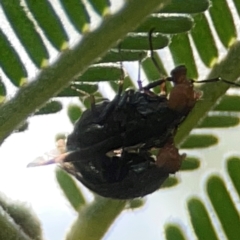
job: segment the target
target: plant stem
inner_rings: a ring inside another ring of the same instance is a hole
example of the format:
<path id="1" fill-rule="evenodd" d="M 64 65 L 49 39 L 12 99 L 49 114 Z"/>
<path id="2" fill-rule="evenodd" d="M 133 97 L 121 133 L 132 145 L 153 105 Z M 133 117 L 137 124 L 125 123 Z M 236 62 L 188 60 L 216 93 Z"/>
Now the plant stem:
<path id="1" fill-rule="evenodd" d="M 140 4 L 138 0 L 128 0 L 122 10 L 115 14 L 105 19 L 99 28 L 85 36 L 82 39 L 73 49 L 64 51 L 57 61 L 52 65 L 47 68 L 42 70 L 35 80 L 22 88 L 12 99 L 0 107 L 0 143 L 2 143 L 5 138 L 10 135 L 13 130 L 24 120 L 38 108 L 42 106 L 46 101 L 54 96 L 62 90 L 68 83 L 72 81 L 75 76 L 81 74 L 98 58 L 104 55 L 108 49 L 115 45 L 118 40 L 123 38 L 130 31 L 138 26 L 148 15 L 161 6 L 165 6 L 170 0 L 151 0 L 145 1 Z"/>
<path id="2" fill-rule="evenodd" d="M 71 229 L 66 238 L 66 240 L 97 240 L 101 239 L 105 234 L 114 221 L 122 211 L 125 207 L 126 201 L 121 200 L 105 199 L 107 198 L 97 197 L 93 203 L 89 205 L 79 212 L 79 215 L 77 219 L 74 223 Z"/>

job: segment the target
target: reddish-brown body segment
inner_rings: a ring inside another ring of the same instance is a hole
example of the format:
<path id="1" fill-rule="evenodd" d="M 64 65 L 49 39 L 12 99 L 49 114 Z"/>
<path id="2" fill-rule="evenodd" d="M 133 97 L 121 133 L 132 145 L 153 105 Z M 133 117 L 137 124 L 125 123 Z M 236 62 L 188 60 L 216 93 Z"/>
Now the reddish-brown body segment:
<path id="1" fill-rule="evenodd" d="M 172 77 L 171 80 L 174 84 L 174 86 L 171 90 L 169 96 L 168 104 L 169 108 L 170 108 L 179 112 L 183 112 L 187 114 L 190 112 L 195 105 L 196 101 L 199 100 L 202 95 L 202 93 L 195 90 L 194 91 L 193 81 L 188 79 L 186 73 L 187 75 L 187 70 L 185 66 L 178 66 L 178 67 L 174 69 L 171 73 Z"/>

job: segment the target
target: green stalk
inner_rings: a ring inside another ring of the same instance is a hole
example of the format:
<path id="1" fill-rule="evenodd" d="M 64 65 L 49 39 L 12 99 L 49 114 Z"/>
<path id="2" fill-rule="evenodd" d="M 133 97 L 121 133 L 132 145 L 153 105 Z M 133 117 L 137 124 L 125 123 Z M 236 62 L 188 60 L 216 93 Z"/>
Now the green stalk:
<path id="1" fill-rule="evenodd" d="M 125 207 L 126 201 L 109 199 L 103 198 L 98 196 L 95 201 L 91 204 L 86 207 L 81 211 L 80 211 L 77 219 L 74 223 L 69 232 L 65 240 L 100 240 L 105 234 L 114 221 L 122 211 Z"/>
<path id="2" fill-rule="evenodd" d="M 100 27 L 87 35 L 78 43 L 74 49 L 68 50 L 62 53 L 58 60 L 54 64 L 47 68 L 42 70 L 40 74 L 34 79 L 34 81 L 22 88 L 12 99 L 2 106 L 0 108 L 0 143 L 24 120 L 38 108 L 44 104 L 49 99 L 58 93 L 72 80 L 74 76 L 81 74 L 98 58 L 104 55 L 108 49 L 115 45 L 118 40 L 123 38 L 128 32 L 134 29 L 152 12 L 161 6 L 165 6 L 170 0 L 153 0 L 145 1 L 140 4 L 138 0 L 129 0 L 121 11 L 114 15 L 104 20 Z"/>

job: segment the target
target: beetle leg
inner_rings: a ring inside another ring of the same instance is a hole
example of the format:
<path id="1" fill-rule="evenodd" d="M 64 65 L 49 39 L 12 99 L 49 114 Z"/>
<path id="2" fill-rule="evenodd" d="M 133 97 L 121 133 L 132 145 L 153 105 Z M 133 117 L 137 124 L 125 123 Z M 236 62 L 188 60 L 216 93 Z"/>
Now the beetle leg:
<path id="1" fill-rule="evenodd" d="M 121 95 L 122 89 L 123 89 L 122 86 L 123 85 L 121 81 L 119 84 L 119 88 L 118 93 L 115 97 L 115 99 L 108 104 L 104 110 L 100 115 L 100 117 L 98 111 L 96 111 L 96 103 L 95 98 L 93 95 L 89 94 L 86 92 L 76 88 L 75 86 L 71 86 L 71 88 L 80 93 L 83 95 L 84 95 L 90 99 L 91 110 L 95 120 L 99 123 L 105 120 L 106 118 L 112 111 L 115 107 L 116 106 L 116 102 L 118 102 Z"/>
<path id="2" fill-rule="evenodd" d="M 99 123 L 105 120 L 112 112 L 118 104 L 121 96 L 121 94 L 123 90 L 123 81 L 120 81 L 119 83 L 119 87 L 118 92 L 114 99 L 108 104 L 104 110 L 97 118 Z"/>
<path id="3" fill-rule="evenodd" d="M 154 57 L 153 45 L 152 40 L 152 34 L 154 30 L 154 28 L 152 28 L 149 32 L 149 36 L 148 34 L 149 39 L 149 43 L 151 58 L 154 64 L 160 75 L 162 75 L 161 72 L 161 70 L 155 58 Z"/>
<path id="4" fill-rule="evenodd" d="M 121 72 L 121 78 L 118 84 L 119 85 L 118 90 L 118 92 L 114 99 L 108 104 L 102 113 L 98 117 L 98 122 L 103 122 L 112 112 L 118 104 L 122 94 L 123 88 L 124 76 L 123 65 L 121 60 L 120 64 Z M 120 44 L 119 47 L 119 53 L 121 53 L 120 50 Z"/>
<path id="5" fill-rule="evenodd" d="M 167 81 L 170 81 L 168 79 L 170 78 L 165 78 L 167 79 L 163 79 L 157 80 L 155 81 L 150 83 L 142 88 L 144 90 L 150 90 L 150 89 L 155 87 L 161 85 Z"/>
<path id="6" fill-rule="evenodd" d="M 149 84 L 145 87 L 144 86 L 144 90 L 150 90 L 150 89 L 155 87 L 159 85 L 160 85 L 160 95 L 166 96 L 167 95 L 166 82 L 167 81 L 173 81 L 172 77 L 167 77 L 169 78 L 161 79 L 159 80 Z M 154 29 L 153 27 L 149 32 L 148 38 L 149 40 L 150 56 L 154 65 L 159 73 L 160 77 L 161 76 L 163 75 L 160 67 L 154 55 L 153 45 L 152 36 Z"/>

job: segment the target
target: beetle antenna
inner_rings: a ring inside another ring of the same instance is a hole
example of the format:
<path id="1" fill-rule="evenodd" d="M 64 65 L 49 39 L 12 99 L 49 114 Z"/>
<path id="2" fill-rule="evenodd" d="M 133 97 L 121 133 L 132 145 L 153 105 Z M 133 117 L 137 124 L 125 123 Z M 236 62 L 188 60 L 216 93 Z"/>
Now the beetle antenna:
<path id="1" fill-rule="evenodd" d="M 155 29 L 156 28 L 152 28 L 149 32 L 148 38 L 149 42 L 150 51 L 150 55 L 153 62 L 161 77 L 161 74 L 162 76 L 161 70 L 154 56 L 153 44 L 152 35 Z"/>
<path id="2" fill-rule="evenodd" d="M 240 84 L 239 84 L 235 82 L 230 81 L 220 78 L 222 77 L 218 77 L 216 78 L 203 80 L 197 81 L 191 81 L 194 83 L 205 83 L 218 82 L 222 82 L 226 83 L 230 85 L 234 85 L 235 86 L 240 87 Z M 239 78 L 238 80 L 240 80 Z"/>
<path id="3" fill-rule="evenodd" d="M 154 64 L 154 65 L 159 73 L 160 77 L 162 77 L 162 74 L 161 69 L 154 55 L 153 44 L 152 35 L 155 29 L 156 28 L 152 28 L 149 32 L 148 38 L 149 42 L 150 54 L 152 60 Z M 163 81 L 160 85 L 160 94 L 162 95 L 166 95 L 166 81 Z"/>

